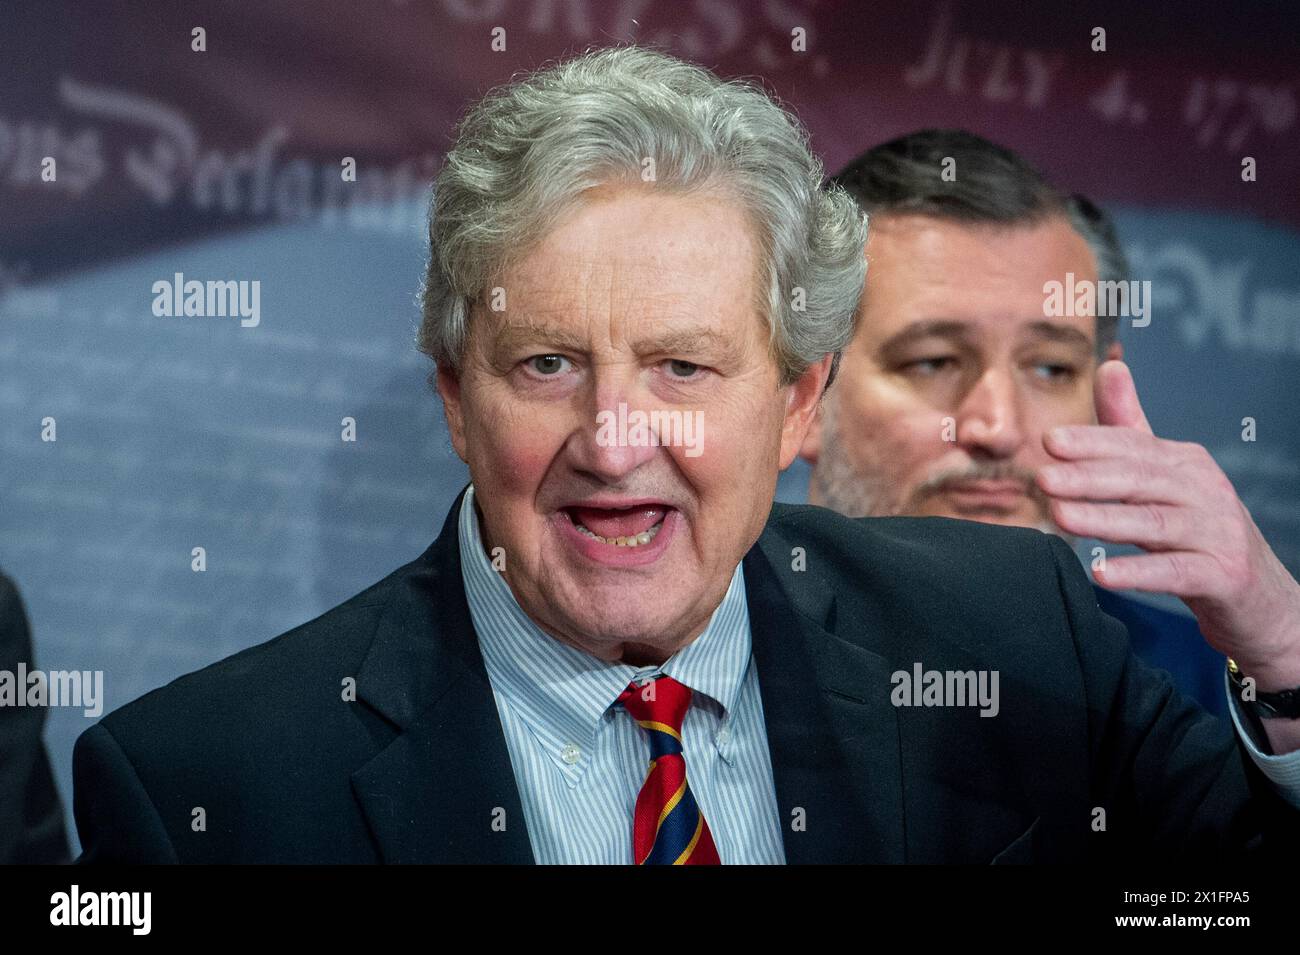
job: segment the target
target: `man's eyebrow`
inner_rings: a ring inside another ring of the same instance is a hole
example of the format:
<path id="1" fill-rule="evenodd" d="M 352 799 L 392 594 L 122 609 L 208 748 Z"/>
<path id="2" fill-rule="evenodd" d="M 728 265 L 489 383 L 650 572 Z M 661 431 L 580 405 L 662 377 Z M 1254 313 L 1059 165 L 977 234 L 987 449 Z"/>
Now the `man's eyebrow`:
<path id="1" fill-rule="evenodd" d="M 716 349 L 730 355 L 736 350 L 737 344 L 733 337 L 706 328 L 669 330 L 657 335 L 649 335 L 636 341 L 633 347 L 638 355 L 659 353 L 670 354 L 697 354 L 704 349 Z M 580 353 L 588 351 L 590 343 L 585 335 L 566 328 L 540 323 L 516 323 L 503 326 L 495 335 L 495 346 L 507 349 L 522 343 L 536 341 L 555 348 Z"/>
<path id="2" fill-rule="evenodd" d="M 922 338 L 933 337 L 953 338 L 966 341 L 972 338 L 968 323 L 944 319 L 929 319 L 915 322 L 889 337 L 881 344 L 880 348 L 892 348 L 904 345 Z"/>
<path id="3" fill-rule="evenodd" d="M 527 342 L 543 342 L 547 345 L 574 352 L 584 352 L 588 344 L 585 336 L 566 328 L 540 323 L 516 323 L 508 324 L 498 330 L 494 340 L 498 348 L 508 348 Z"/>
<path id="4" fill-rule="evenodd" d="M 973 337 L 968 324 L 951 320 L 938 319 L 918 321 L 904 328 L 882 343 L 881 348 L 893 348 L 927 337 L 940 337 L 968 341 Z M 1024 331 L 1030 336 L 1090 349 L 1095 345 L 1086 334 L 1071 326 L 1047 321 L 1035 321 L 1024 326 Z"/>
<path id="5" fill-rule="evenodd" d="M 1089 349 L 1094 348 L 1094 342 L 1090 337 L 1078 329 L 1071 326 L 1045 321 L 1036 321 L 1024 327 L 1031 336 Z"/>
<path id="6" fill-rule="evenodd" d="M 664 353 L 669 354 L 697 354 L 702 350 L 715 349 L 729 355 L 736 350 L 737 342 L 736 336 L 726 336 L 710 328 L 670 330 L 656 336 L 650 336 L 636 342 L 635 349 L 638 354 Z"/>

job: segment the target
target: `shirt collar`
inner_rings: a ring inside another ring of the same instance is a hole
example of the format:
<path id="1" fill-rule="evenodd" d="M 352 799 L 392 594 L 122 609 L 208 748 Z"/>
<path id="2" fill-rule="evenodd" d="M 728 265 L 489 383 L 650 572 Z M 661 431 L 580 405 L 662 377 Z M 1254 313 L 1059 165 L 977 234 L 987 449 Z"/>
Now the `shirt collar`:
<path id="1" fill-rule="evenodd" d="M 464 496 L 458 523 L 462 576 L 471 616 L 493 687 L 506 696 L 545 750 L 565 770 L 577 772 L 585 765 L 605 713 L 632 679 L 643 680 L 664 673 L 717 703 L 725 719 L 733 712 L 750 659 L 751 641 L 742 568 L 738 563 L 725 596 L 700 635 L 658 667 L 640 667 L 608 662 L 556 640 L 540 628 L 520 607 L 502 573 L 496 569 L 485 551 L 471 484 Z M 571 744 L 581 748 L 578 762 L 566 762 L 562 754 Z"/>

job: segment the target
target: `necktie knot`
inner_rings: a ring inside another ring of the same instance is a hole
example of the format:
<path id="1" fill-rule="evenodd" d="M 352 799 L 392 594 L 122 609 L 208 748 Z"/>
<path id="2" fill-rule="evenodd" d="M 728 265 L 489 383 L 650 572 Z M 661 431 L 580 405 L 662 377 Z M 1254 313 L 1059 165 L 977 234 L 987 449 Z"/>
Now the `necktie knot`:
<path id="1" fill-rule="evenodd" d="M 635 720 L 643 726 L 647 723 L 654 724 L 650 729 L 660 731 L 667 729 L 680 740 L 683 720 L 692 698 L 691 689 L 666 675 L 662 675 L 643 684 L 633 680 L 617 699 Z"/>

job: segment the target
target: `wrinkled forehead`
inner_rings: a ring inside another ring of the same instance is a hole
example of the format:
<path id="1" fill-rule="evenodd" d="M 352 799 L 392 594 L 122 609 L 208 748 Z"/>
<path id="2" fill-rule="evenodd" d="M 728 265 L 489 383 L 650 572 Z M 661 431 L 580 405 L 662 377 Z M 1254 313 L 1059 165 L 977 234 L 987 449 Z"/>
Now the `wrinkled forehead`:
<path id="1" fill-rule="evenodd" d="M 474 311 L 482 342 L 498 343 L 547 338 L 579 348 L 601 343 L 657 341 L 666 346 L 748 337 L 763 321 L 757 310 L 757 246 L 747 217 L 735 203 L 712 196 L 619 192 L 599 195 L 573 208 L 541 239 L 501 271 Z"/>
<path id="2" fill-rule="evenodd" d="M 867 341 L 881 342 L 924 322 L 950 333 L 963 331 L 975 340 L 1052 334 L 1053 327 L 1061 330 L 1060 339 L 1083 337 L 1095 341 L 1096 320 L 1088 315 L 1045 316 L 1046 284 L 1097 281 L 1095 258 L 1086 242 L 1064 218 L 1054 217 L 1036 223 L 1009 225 L 968 224 L 914 215 L 891 215 L 874 218 L 867 246 L 868 274 L 858 330 Z"/>

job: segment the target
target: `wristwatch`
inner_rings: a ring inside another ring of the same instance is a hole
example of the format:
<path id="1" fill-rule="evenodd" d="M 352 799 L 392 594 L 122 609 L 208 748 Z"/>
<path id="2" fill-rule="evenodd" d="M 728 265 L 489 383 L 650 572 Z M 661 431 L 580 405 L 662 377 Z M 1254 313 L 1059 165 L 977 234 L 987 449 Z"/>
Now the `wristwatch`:
<path id="1" fill-rule="evenodd" d="M 1241 698 L 1244 691 L 1243 676 L 1234 660 L 1228 658 L 1228 666 L 1229 678 L 1241 704 L 1257 717 L 1264 719 L 1300 719 L 1300 688 L 1268 693 L 1255 690 L 1253 701 Z"/>

